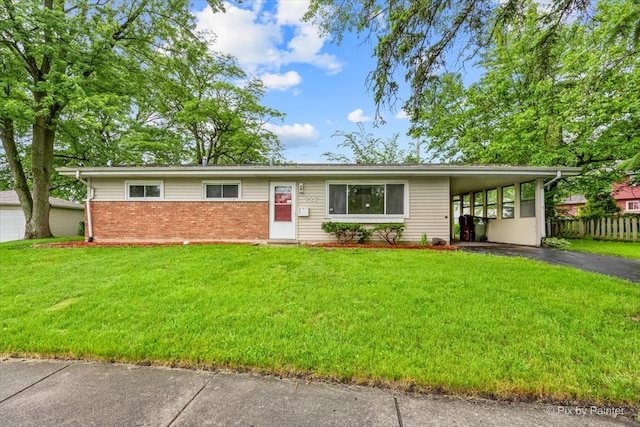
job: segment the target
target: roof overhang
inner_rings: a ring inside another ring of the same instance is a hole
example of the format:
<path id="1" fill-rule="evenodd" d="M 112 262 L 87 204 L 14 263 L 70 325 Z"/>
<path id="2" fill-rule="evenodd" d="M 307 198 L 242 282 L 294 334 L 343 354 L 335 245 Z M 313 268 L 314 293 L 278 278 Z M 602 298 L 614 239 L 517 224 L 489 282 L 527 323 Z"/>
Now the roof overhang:
<path id="1" fill-rule="evenodd" d="M 227 178 L 272 178 L 337 177 L 343 178 L 386 177 L 404 178 L 417 177 L 450 177 L 451 194 L 461 194 L 540 178 L 545 179 L 555 179 L 559 176 L 565 177 L 578 175 L 581 168 L 522 166 L 491 165 L 437 164 L 406 164 L 384 165 L 338 164 L 299 164 L 274 166 L 262 165 L 222 165 L 200 166 L 159 166 L 58 168 L 57 171 L 63 176 L 83 178 L 125 178 L 129 179 L 186 178 L 200 178 L 204 179 Z"/>

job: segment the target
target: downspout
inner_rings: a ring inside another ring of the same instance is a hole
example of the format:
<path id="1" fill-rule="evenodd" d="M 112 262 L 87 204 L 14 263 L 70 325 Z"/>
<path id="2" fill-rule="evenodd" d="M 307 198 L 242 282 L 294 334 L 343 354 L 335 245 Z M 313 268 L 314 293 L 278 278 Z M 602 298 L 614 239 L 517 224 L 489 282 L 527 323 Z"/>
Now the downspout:
<path id="1" fill-rule="evenodd" d="M 548 187 L 549 186 L 555 182 L 562 178 L 562 172 L 559 170 L 558 169 L 556 176 L 550 181 L 544 184 L 544 187 Z"/>
<path id="2" fill-rule="evenodd" d="M 541 217 L 539 222 L 540 232 L 539 236 L 540 238 L 540 244 L 542 245 L 546 237 L 546 217 L 545 194 L 545 188 L 547 188 L 562 178 L 562 171 L 558 170 L 555 177 L 547 183 L 543 183 L 541 192 L 540 197 L 540 203 L 541 205 L 539 213 Z"/>
<path id="3" fill-rule="evenodd" d="M 77 180 L 84 184 L 87 188 L 88 196 L 86 200 L 87 227 L 88 233 L 87 242 L 92 242 L 93 238 L 92 221 L 90 203 L 94 196 L 94 190 L 87 181 L 83 180 L 80 176 L 80 172 L 78 169 L 75 176 Z"/>

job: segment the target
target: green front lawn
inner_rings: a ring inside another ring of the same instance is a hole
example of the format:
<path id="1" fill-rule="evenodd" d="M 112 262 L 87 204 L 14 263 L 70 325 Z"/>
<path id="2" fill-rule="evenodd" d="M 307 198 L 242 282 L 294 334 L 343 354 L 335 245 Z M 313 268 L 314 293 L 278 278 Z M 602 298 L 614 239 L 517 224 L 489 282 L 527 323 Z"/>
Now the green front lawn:
<path id="1" fill-rule="evenodd" d="M 52 356 L 256 370 L 391 385 L 396 387 L 511 398 L 537 398 L 640 406 L 640 286 L 625 281 L 523 259 L 443 251 L 342 249 L 298 247 L 259 247 L 244 245 L 198 245 L 155 247 L 71 248 L 35 248 L 23 243 L 0 244 L 0 354 Z"/>
<path id="2" fill-rule="evenodd" d="M 626 242 L 583 239 L 569 239 L 570 245 L 568 250 L 593 253 L 597 254 L 614 256 L 640 260 L 640 242 Z"/>

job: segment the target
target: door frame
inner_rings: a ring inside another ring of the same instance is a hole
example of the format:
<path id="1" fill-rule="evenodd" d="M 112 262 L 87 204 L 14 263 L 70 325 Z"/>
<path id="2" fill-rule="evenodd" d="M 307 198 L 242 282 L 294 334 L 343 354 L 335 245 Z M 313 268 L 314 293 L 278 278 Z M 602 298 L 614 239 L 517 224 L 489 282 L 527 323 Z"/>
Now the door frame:
<path id="1" fill-rule="evenodd" d="M 297 240 L 297 181 L 269 181 L 269 239 L 274 240 Z M 291 186 L 291 221 L 286 223 L 286 226 L 281 223 L 275 221 L 275 202 L 274 198 L 276 186 Z"/>

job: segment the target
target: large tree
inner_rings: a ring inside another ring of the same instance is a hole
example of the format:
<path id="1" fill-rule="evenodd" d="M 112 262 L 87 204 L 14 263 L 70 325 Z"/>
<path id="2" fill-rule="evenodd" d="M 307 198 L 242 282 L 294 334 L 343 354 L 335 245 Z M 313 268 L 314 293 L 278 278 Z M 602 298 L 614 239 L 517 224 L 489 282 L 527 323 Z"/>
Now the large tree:
<path id="1" fill-rule="evenodd" d="M 377 59 L 376 68 L 370 73 L 368 81 L 378 107 L 394 105 L 400 87 L 399 80 L 410 82 L 411 92 L 403 107 L 410 113 L 420 111 L 424 92 L 432 86 L 433 80 L 442 70 L 464 65 L 466 60 L 480 52 L 503 31 L 518 23 L 527 12 L 529 0 L 480 1 L 476 0 L 311 0 L 310 7 L 304 18 L 318 24 L 325 33 L 331 33 L 339 44 L 345 32 L 353 32 L 366 36 L 374 45 L 374 55 Z M 556 0 L 548 3 L 540 18 L 544 24 L 539 43 L 536 47 L 541 62 L 546 62 L 545 52 L 554 44 L 558 28 L 567 20 L 590 19 L 588 12 L 591 0 Z M 632 25 L 639 34 L 640 22 L 636 19 L 639 15 L 629 15 L 621 25 Z"/>
<path id="2" fill-rule="evenodd" d="M 192 23 L 188 0 L 126 0 L 104 1 L 78 0 L 3 0 L 0 4 L 0 127 L 0 135 L 7 160 L 26 220 L 25 238 L 48 237 L 52 235 L 49 226 L 49 196 L 54 154 L 54 145 L 63 114 L 69 108 L 97 110 L 95 103 L 103 103 L 105 94 L 120 93 L 133 74 L 143 71 L 160 47 L 171 39 L 191 37 Z M 31 139 L 28 149 L 30 171 L 25 171 L 25 163 L 19 148 L 18 140 L 21 134 L 29 134 Z M 219 6 L 218 0 L 209 0 L 213 7 Z"/>
<path id="3" fill-rule="evenodd" d="M 631 28 L 624 31 L 616 29 L 615 43 L 609 42 L 617 21 L 636 5 L 633 0 L 600 3 L 593 20 L 588 24 L 574 22 L 565 24 L 557 32 L 557 41 L 546 53 L 548 60 L 542 67 L 535 48 L 541 36 L 539 13 L 533 3 L 526 17 L 518 26 L 514 26 L 488 48 L 480 63 L 486 72 L 478 82 L 465 87 L 459 74 L 443 73 L 437 77 L 437 84 L 425 92 L 423 108 L 414 122 L 412 132 L 414 137 L 427 139 L 433 155 L 442 159 L 476 162 L 577 166 L 586 169 L 612 169 L 619 161 L 631 158 L 640 152 L 640 56 Z"/>
<path id="4" fill-rule="evenodd" d="M 378 107 L 388 107 L 396 102 L 401 79 L 410 84 L 410 95 L 403 105 L 414 125 L 414 136 L 433 138 L 432 147 L 442 159 L 491 162 L 496 161 L 541 164 L 589 165 L 623 161 L 622 168 L 638 170 L 640 163 L 637 134 L 638 104 L 637 64 L 640 35 L 640 3 L 633 1 L 556 0 L 548 3 L 528 0 L 483 1 L 467 0 L 312 0 L 306 17 L 319 23 L 325 31 L 335 34 L 338 41 L 347 30 L 367 35 L 372 42 L 377 63 L 368 80 Z M 489 71 L 481 83 L 468 90 L 464 87 L 460 74 L 471 58 Z"/>
<path id="5" fill-rule="evenodd" d="M 281 119 L 284 115 L 278 111 L 259 104 L 266 91 L 263 84 L 258 78 L 250 78 L 239 66 L 234 57 L 210 52 L 206 43 L 180 42 L 175 43 L 151 71 L 153 81 L 157 83 L 156 99 L 149 102 L 150 107 L 156 110 L 165 124 L 175 130 L 176 134 L 186 135 L 185 144 L 191 160 L 201 164 L 204 158 L 211 164 L 231 163 L 236 164 L 262 162 L 279 159 L 281 150 L 281 145 L 276 135 L 266 129 L 264 125 L 273 119 Z"/>

